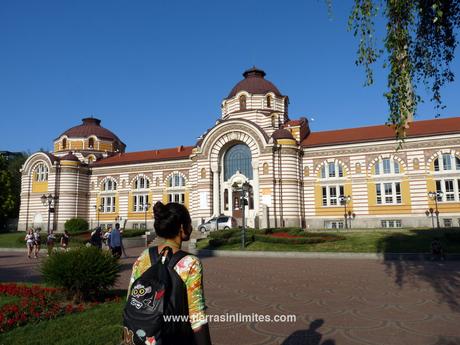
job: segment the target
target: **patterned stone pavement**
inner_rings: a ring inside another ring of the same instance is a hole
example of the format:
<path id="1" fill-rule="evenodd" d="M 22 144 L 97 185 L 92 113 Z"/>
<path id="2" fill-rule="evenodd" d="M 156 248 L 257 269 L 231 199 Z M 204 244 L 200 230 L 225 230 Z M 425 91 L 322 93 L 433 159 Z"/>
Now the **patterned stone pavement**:
<path id="1" fill-rule="evenodd" d="M 214 345 L 260 345 L 264 344 L 301 345 L 460 345 L 460 266 L 458 261 L 446 262 L 412 261 L 385 261 L 361 259 L 317 259 L 209 257 L 203 259 L 205 292 L 209 315 L 237 314 L 280 315 L 296 315 L 296 322 L 209 322 Z M 0 252 L 0 281 L 40 281 L 37 261 L 27 259 L 23 253 Z M 133 257 L 123 260 L 124 269 L 118 287 L 126 288 L 131 264 L 142 249 L 132 248 L 128 253 Z"/>

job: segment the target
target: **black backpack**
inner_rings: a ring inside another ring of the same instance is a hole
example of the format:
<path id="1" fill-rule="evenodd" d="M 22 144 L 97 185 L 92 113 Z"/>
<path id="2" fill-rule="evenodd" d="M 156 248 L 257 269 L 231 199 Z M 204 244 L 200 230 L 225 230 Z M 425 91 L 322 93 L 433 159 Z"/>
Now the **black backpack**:
<path id="1" fill-rule="evenodd" d="M 194 344 L 193 332 L 189 321 L 184 318 L 188 316 L 187 290 L 184 282 L 173 268 L 187 253 L 180 250 L 173 254 L 171 247 L 164 247 L 159 256 L 156 246 L 149 249 L 150 258 L 152 265 L 137 279 L 132 283 L 128 298 L 123 313 L 123 345 L 186 345 Z M 165 320 L 165 316 L 184 317 L 180 320 Z M 160 258 L 167 252 L 164 264 Z"/>

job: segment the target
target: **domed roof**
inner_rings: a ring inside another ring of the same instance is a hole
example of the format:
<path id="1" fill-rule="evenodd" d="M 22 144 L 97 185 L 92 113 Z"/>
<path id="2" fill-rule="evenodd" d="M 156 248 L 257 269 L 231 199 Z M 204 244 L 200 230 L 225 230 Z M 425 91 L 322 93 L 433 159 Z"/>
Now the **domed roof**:
<path id="1" fill-rule="evenodd" d="M 77 156 L 76 156 L 71 152 L 69 152 L 69 153 L 59 159 L 62 161 L 66 160 L 67 161 L 71 161 L 80 162 L 80 161 Z"/>
<path id="2" fill-rule="evenodd" d="M 237 83 L 233 88 L 229 94 L 227 98 L 231 98 L 235 96 L 238 92 L 242 91 L 246 91 L 252 94 L 265 94 L 269 92 L 273 92 L 276 96 L 282 96 L 280 92 L 274 84 L 264 78 L 266 74 L 264 71 L 259 69 L 254 66 L 253 68 L 247 70 L 243 73 L 244 79 Z"/>
<path id="3" fill-rule="evenodd" d="M 295 140 L 292 134 L 289 130 L 282 128 L 280 128 L 273 132 L 272 137 L 277 140 L 282 139 L 288 139 Z"/>
<path id="4" fill-rule="evenodd" d="M 82 119 L 82 124 L 71 128 L 62 133 L 59 137 L 65 135 L 70 138 L 77 138 L 88 137 L 93 135 L 101 139 L 105 139 L 117 141 L 122 142 L 114 133 L 100 125 L 101 120 L 91 117 Z"/>

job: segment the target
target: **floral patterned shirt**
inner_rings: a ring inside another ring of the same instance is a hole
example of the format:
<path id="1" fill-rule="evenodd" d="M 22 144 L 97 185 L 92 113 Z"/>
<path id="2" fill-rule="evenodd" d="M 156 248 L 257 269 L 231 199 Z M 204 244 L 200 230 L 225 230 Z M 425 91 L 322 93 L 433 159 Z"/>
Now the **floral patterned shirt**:
<path id="1" fill-rule="evenodd" d="M 205 313 L 205 302 L 203 293 L 202 274 L 202 264 L 198 257 L 188 254 L 181 259 L 175 266 L 174 269 L 179 275 L 186 285 L 187 293 L 189 316 L 192 329 L 196 329 L 207 323 Z M 128 295 L 132 284 L 132 283 L 144 273 L 151 265 L 149 249 L 143 250 L 143 252 L 135 262 L 133 266 L 132 273 L 128 290 Z"/>

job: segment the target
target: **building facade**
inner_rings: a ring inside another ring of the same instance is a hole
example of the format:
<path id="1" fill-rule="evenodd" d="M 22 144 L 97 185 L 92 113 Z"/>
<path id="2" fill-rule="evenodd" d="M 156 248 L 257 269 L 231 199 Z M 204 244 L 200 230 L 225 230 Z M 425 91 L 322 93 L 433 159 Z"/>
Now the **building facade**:
<path id="1" fill-rule="evenodd" d="M 22 185 L 19 230 L 34 226 L 46 227 L 49 206 L 42 203 L 42 195 L 53 195 L 53 212 L 49 214 L 51 228 L 61 231 L 66 220 L 76 217 L 85 218 L 93 227 L 97 224 L 107 225 L 122 221 L 129 228 L 153 227 L 152 204 L 159 200 L 180 202 L 188 207 L 195 225 L 215 215 L 231 215 L 241 222 L 243 214 L 241 192 L 233 187 L 249 182 L 245 212 L 247 226 L 259 228 L 273 227 L 338 228 L 415 227 L 432 226 L 438 208 L 441 227 L 460 226 L 460 117 L 411 122 L 403 149 L 397 150 L 393 130 L 385 125 L 317 132 L 311 132 L 306 118 L 291 119 L 288 112 L 289 98 L 281 93 L 276 86 L 266 79 L 263 70 L 252 68 L 243 73 L 244 79 L 237 83 L 222 103 L 220 119 L 198 139 L 195 145 L 138 152 L 125 152 L 126 146 L 115 134 L 101 126 L 101 121 L 94 118 L 83 119 L 83 123 L 66 131 L 55 139 L 53 153 L 38 152 L 30 156 L 22 168 Z M 428 192 L 437 192 L 436 201 Z"/>

